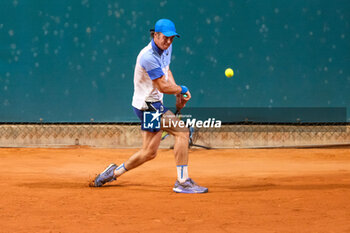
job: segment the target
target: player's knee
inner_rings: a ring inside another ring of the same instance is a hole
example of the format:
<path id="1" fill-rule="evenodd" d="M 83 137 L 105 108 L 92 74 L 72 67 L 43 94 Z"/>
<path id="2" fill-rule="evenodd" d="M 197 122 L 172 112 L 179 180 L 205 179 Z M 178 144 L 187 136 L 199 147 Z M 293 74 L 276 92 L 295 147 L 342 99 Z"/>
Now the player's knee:
<path id="1" fill-rule="evenodd" d="M 149 150 L 145 150 L 144 156 L 146 160 L 150 160 L 154 159 L 157 155 L 157 150 L 147 149 Z"/>
<path id="2" fill-rule="evenodd" d="M 185 130 L 187 131 L 181 131 L 176 133 L 175 136 L 176 137 L 180 138 L 178 139 L 189 140 L 189 131 Z"/>

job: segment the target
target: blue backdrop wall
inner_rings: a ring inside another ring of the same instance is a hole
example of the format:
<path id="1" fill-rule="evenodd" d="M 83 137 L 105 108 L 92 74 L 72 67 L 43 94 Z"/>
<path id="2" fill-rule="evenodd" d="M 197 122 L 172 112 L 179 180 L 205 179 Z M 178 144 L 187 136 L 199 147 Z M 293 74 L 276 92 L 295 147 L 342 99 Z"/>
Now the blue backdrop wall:
<path id="1" fill-rule="evenodd" d="M 171 68 L 177 83 L 189 86 L 193 97 L 188 107 L 264 107 L 269 108 L 282 107 L 286 108 L 301 107 L 340 107 L 350 109 L 350 0 L 319 0 L 309 1 L 265 0 L 228 1 L 174 0 L 163 1 L 145 0 L 114 1 L 64 0 L 15 0 L 0 2 L 0 122 L 38 122 L 40 118 L 45 122 L 88 122 L 93 118 L 95 122 L 124 122 L 137 121 L 131 108 L 133 89 L 133 72 L 137 54 L 150 41 L 149 30 L 159 18 L 169 18 L 174 21 L 181 38 L 174 40 Z M 235 69 L 235 76 L 229 79 L 224 76 L 224 70 L 228 67 Z M 174 98 L 170 96 L 165 98 L 166 105 L 174 106 Z"/>

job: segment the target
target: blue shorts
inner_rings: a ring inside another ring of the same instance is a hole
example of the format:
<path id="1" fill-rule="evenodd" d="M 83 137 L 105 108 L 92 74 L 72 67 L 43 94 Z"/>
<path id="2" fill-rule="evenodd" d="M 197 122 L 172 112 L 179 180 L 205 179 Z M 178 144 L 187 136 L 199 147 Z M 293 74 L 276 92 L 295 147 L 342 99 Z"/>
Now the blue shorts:
<path id="1" fill-rule="evenodd" d="M 146 110 L 140 110 L 134 107 L 133 108 L 133 109 L 135 113 L 141 121 L 141 130 L 152 132 L 156 132 L 160 131 L 160 129 L 146 128 L 144 128 L 144 113 L 145 111 L 149 112 L 153 112 L 158 111 L 162 114 L 163 114 L 169 110 L 159 101 L 158 102 L 154 102 L 150 103 L 151 102 L 146 102 L 148 106 L 148 109 Z"/>

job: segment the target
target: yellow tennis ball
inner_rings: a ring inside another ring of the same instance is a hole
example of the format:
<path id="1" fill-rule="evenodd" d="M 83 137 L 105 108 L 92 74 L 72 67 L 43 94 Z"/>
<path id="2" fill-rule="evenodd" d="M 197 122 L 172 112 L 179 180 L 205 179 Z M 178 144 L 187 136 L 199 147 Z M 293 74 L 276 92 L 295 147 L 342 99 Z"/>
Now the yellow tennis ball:
<path id="1" fill-rule="evenodd" d="M 230 78 L 231 77 L 234 75 L 234 71 L 230 68 L 227 68 L 225 71 L 225 73 L 226 77 Z"/>

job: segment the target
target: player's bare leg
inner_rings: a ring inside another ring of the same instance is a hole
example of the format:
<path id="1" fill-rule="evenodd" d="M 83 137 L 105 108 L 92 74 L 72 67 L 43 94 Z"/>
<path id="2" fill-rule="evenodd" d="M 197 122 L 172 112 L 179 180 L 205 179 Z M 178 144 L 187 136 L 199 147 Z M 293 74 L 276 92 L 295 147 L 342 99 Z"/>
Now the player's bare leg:
<path id="1" fill-rule="evenodd" d="M 188 172 L 188 161 L 189 133 L 189 129 L 186 127 L 180 127 L 178 123 L 180 121 L 171 111 L 167 111 L 163 116 L 162 120 L 164 120 L 162 129 L 166 131 L 175 137 L 175 143 L 174 148 L 175 160 L 177 167 L 177 180 L 173 189 L 175 192 L 182 193 L 204 193 L 209 192 L 207 188 L 199 186 L 189 177 Z M 177 122 L 177 124 L 169 124 L 169 120 L 172 121 Z"/>
<path id="2" fill-rule="evenodd" d="M 133 169 L 139 166 L 145 162 L 151 160 L 156 157 L 159 146 L 161 141 L 161 137 L 162 131 L 154 132 L 142 131 L 143 139 L 143 145 L 142 149 L 131 156 L 124 164 L 124 169 L 129 170 Z M 175 136 L 175 144 L 174 148 L 175 158 L 176 165 L 188 165 L 188 142 L 189 138 L 188 129 L 178 127 L 172 128 L 163 129 L 169 131 L 169 133 Z M 167 111 L 163 116 L 162 119 L 169 117 L 177 121 L 179 120 L 175 116 L 171 111 Z M 117 177 L 121 175 L 123 170 L 118 173 L 118 169 L 114 172 Z"/>
<path id="3" fill-rule="evenodd" d="M 180 121 L 170 110 L 165 113 L 164 113 L 162 118 L 165 122 L 166 123 L 162 123 L 166 125 L 161 128 L 164 130 L 175 137 L 174 152 L 175 157 L 175 161 L 177 166 L 182 165 L 187 165 L 188 163 L 188 153 L 189 133 L 188 128 L 179 127 L 178 123 Z M 169 124 L 169 120 L 172 121 L 177 122 L 176 124 Z M 176 127 L 173 126 L 176 125 Z"/>
<path id="4" fill-rule="evenodd" d="M 156 157 L 157 153 L 161 140 L 162 131 L 161 130 L 157 132 L 154 132 L 142 131 L 143 141 L 143 145 L 142 149 L 137 152 L 130 157 L 124 164 L 127 170 L 130 170 L 135 168 L 139 166 L 145 162 L 153 159 Z"/>
<path id="5" fill-rule="evenodd" d="M 137 152 L 130 157 L 127 161 L 119 166 L 115 164 L 111 164 L 101 173 L 95 178 L 93 186 L 100 187 L 106 183 L 114 180 L 126 172 L 139 166 L 145 162 L 150 160 L 156 157 L 158 148 L 161 140 L 162 131 L 154 132 L 142 131 L 143 139 L 143 145 L 142 149 Z"/>
<path id="6" fill-rule="evenodd" d="M 129 158 L 126 162 L 121 165 L 114 171 L 115 177 L 119 177 L 126 172 L 139 166 L 145 162 L 151 160 L 156 157 L 159 146 L 161 141 L 161 137 L 162 131 L 154 132 L 143 131 L 143 146 L 141 150 L 137 152 Z M 175 160 L 177 167 L 178 172 L 180 181 L 185 182 L 189 178 L 187 169 L 188 159 L 188 150 L 189 134 L 187 128 L 183 128 L 176 126 L 178 127 L 170 127 L 166 128 L 162 127 L 163 129 L 168 131 L 171 134 L 175 136 L 175 144 L 174 148 Z M 162 117 L 162 119 L 170 119 L 175 121 L 179 121 L 171 111 L 167 111 Z"/>

